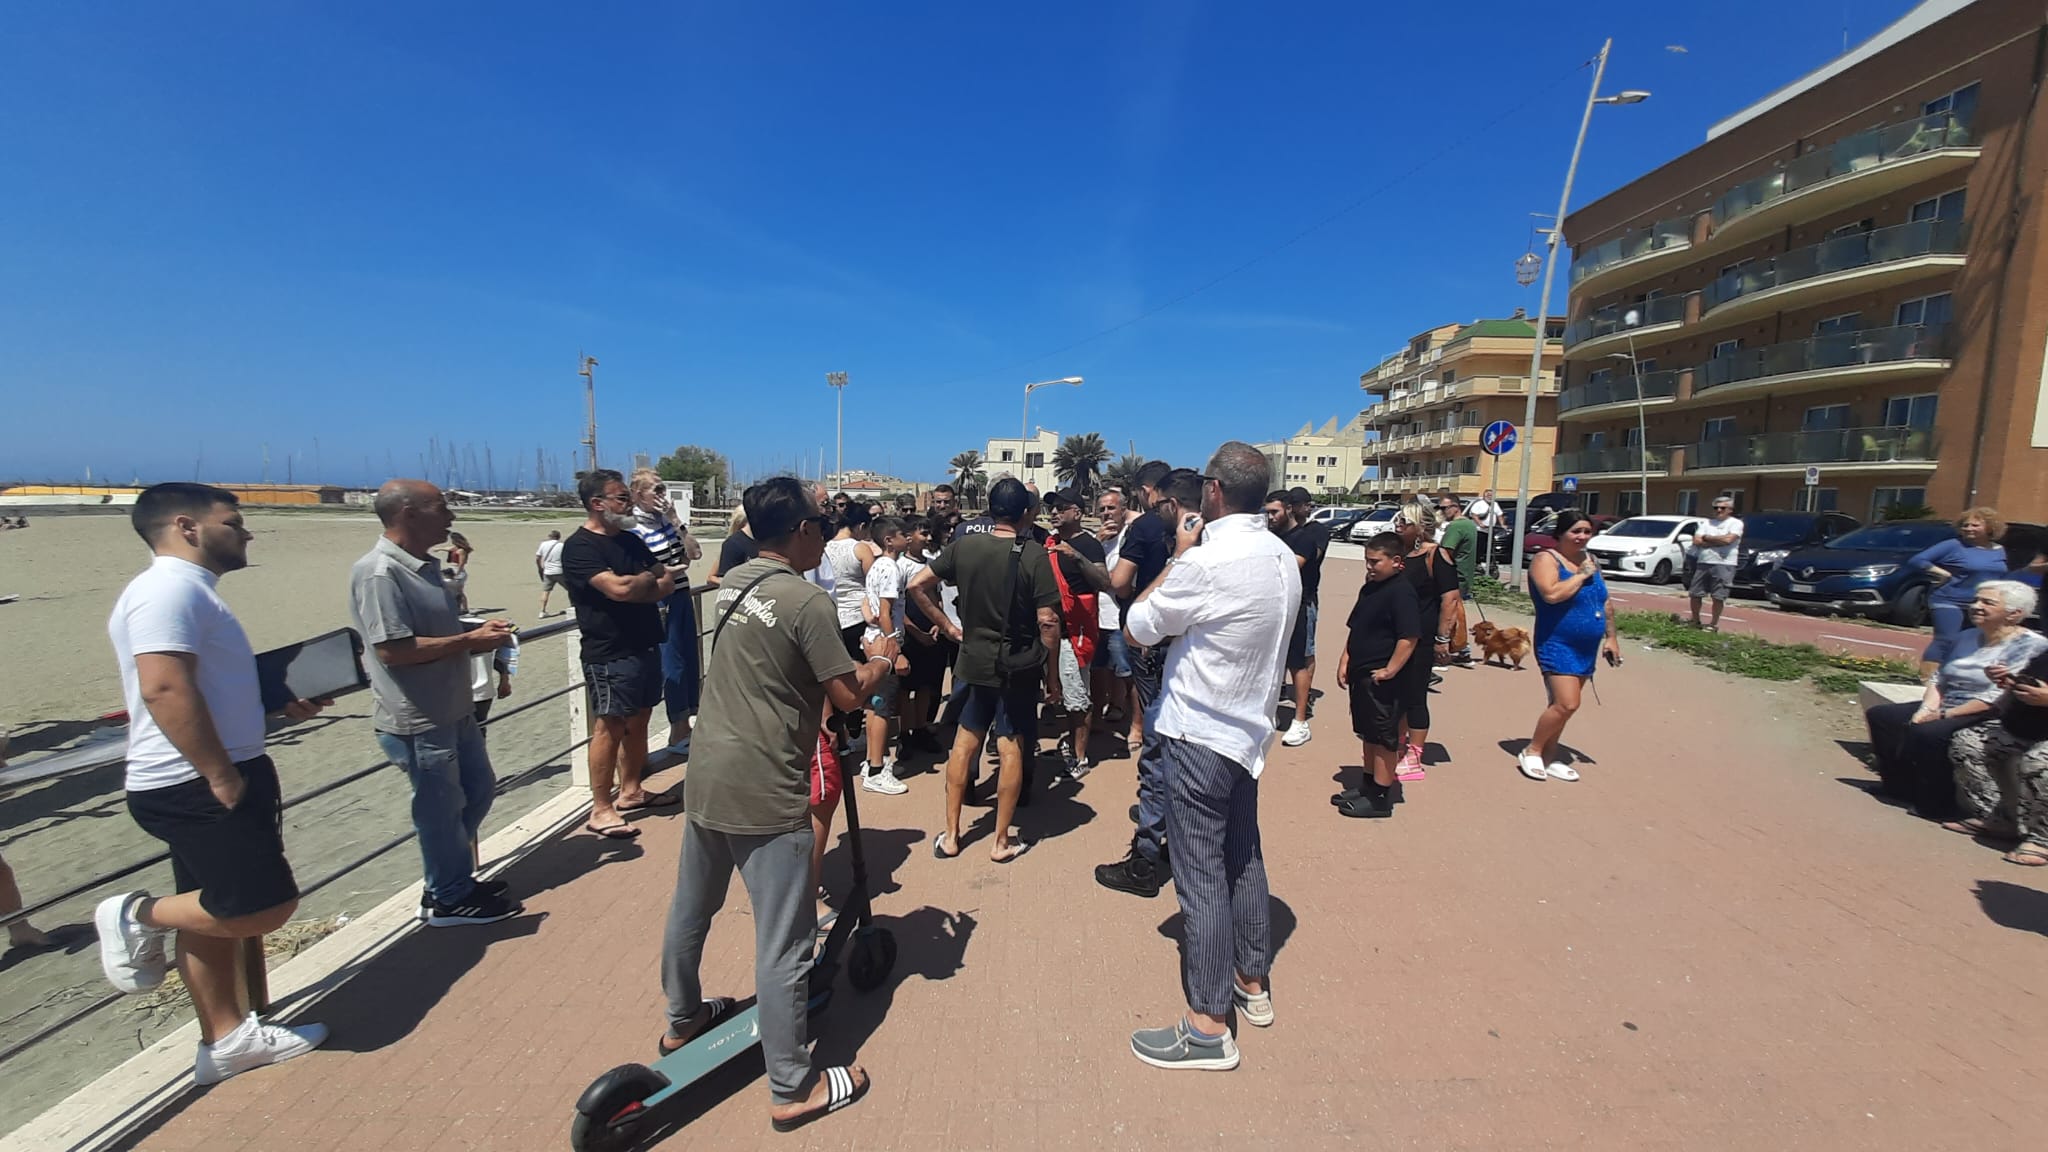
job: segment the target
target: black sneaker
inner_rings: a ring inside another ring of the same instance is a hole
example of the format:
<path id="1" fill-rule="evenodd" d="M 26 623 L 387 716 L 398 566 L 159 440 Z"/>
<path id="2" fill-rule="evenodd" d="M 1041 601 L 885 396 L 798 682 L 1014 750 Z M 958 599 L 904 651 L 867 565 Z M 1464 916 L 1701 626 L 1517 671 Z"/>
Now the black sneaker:
<path id="1" fill-rule="evenodd" d="M 505 897 L 509 887 L 505 880 L 476 880 L 469 896 L 465 897 L 463 903 L 471 903 L 484 899 Z M 419 919 L 427 920 L 432 904 L 430 895 L 423 890 L 420 903 Z"/>
<path id="2" fill-rule="evenodd" d="M 1140 804 L 1133 803 L 1129 808 L 1128 813 L 1130 821 L 1135 824 L 1140 822 L 1141 816 Z"/>
<path id="3" fill-rule="evenodd" d="M 437 902 L 429 906 L 426 922 L 430 927 L 443 927 L 494 923 L 520 914 L 524 910 L 522 905 L 501 894 L 494 896 L 473 894 L 454 906 L 441 905 Z"/>
<path id="4" fill-rule="evenodd" d="M 1164 883 L 1170 880 L 1170 869 L 1163 860 L 1157 865 L 1132 848 L 1124 859 L 1113 864 L 1098 866 L 1095 871 L 1095 879 L 1104 887 L 1147 898 L 1157 897 Z"/>

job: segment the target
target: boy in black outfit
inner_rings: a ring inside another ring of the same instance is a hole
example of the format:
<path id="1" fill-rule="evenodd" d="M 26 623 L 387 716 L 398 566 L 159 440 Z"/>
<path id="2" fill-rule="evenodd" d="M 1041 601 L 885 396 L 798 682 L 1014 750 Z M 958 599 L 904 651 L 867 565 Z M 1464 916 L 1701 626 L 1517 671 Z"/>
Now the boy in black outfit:
<path id="1" fill-rule="evenodd" d="M 1421 610 L 1412 582 L 1402 578 L 1406 547 L 1397 534 L 1381 533 L 1367 542 L 1363 552 L 1369 574 L 1349 618 L 1349 638 L 1339 664 L 1337 684 L 1349 693 L 1353 729 L 1363 743 L 1368 775 L 1361 788 L 1337 793 L 1331 800 L 1343 816 L 1359 818 L 1387 818 L 1393 815 L 1401 742 L 1399 732 L 1402 704 L 1401 672 L 1415 654 L 1421 635 Z"/>

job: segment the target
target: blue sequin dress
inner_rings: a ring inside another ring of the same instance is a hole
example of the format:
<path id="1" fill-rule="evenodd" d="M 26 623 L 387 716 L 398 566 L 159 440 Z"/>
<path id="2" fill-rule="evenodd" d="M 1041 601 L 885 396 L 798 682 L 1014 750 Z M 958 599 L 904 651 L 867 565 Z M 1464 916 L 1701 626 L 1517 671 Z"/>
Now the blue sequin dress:
<path id="1" fill-rule="evenodd" d="M 1590 676 L 1595 672 L 1601 643 L 1606 635 L 1606 616 L 1608 592 L 1603 578 L 1597 570 L 1570 600 L 1554 604 L 1535 596 L 1535 653 L 1539 669 L 1546 674 Z"/>

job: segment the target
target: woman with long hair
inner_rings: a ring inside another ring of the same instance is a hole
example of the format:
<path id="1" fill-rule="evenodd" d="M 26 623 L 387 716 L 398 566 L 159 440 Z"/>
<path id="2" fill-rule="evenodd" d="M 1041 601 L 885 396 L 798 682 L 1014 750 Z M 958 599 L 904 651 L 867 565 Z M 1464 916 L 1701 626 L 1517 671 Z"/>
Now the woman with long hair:
<path id="1" fill-rule="evenodd" d="M 865 624 L 862 611 L 866 576 L 880 553 L 869 541 L 870 517 L 867 508 L 850 503 L 838 516 L 838 530 L 825 545 L 823 564 L 833 575 L 833 599 L 842 638 L 850 654 L 858 653 Z"/>
<path id="2" fill-rule="evenodd" d="M 1433 543 L 1438 514 L 1426 501 L 1416 500 L 1404 504 L 1393 519 L 1394 530 L 1408 549 L 1402 574 L 1415 587 L 1424 630 L 1424 640 L 1402 670 L 1400 735 L 1404 745 L 1396 776 L 1399 781 L 1422 780 L 1426 775 L 1423 761 L 1430 725 L 1429 690 L 1436 677 L 1434 666 L 1450 662 L 1454 629 L 1461 606 L 1460 584 L 1454 560 Z"/>
<path id="3" fill-rule="evenodd" d="M 1588 516 L 1575 508 L 1562 511 L 1553 530 L 1556 546 L 1540 553 L 1530 563 L 1530 582 L 1534 593 L 1536 658 L 1548 695 L 1548 705 L 1538 718 L 1531 741 L 1517 759 L 1521 774 L 1533 780 L 1578 781 L 1579 773 L 1564 761 L 1559 741 L 1567 724 L 1579 707 L 1584 686 L 1591 679 L 1603 654 L 1612 667 L 1621 664 L 1619 643 L 1605 585 L 1597 563 L 1585 550 L 1596 529 Z"/>

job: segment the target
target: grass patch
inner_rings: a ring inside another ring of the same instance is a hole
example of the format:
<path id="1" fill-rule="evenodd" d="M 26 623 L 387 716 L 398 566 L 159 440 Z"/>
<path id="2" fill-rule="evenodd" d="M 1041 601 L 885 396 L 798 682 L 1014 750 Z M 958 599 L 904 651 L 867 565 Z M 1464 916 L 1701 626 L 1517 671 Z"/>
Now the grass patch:
<path id="1" fill-rule="evenodd" d="M 1859 682 L 1867 680 L 1918 684 L 1917 666 L 1902 660 L 1829 653 L 1809 644 L 1781 644 L 1745 634 L 1710 633 L 1673 620 L 1669 614 L 1625 610 L 1615 616 L 1620 634 L 1648 642 L 1652 646 L 1680 651 L 1720 671 L 1756 679 L 1785 682 L 1809 678 L 1824 692 L 1852 693 Z"/>
<path id="2" fill-rule="evenodd" d="M 1482 574 L 1475 574 L 1472 587 L 1473 599 L 1483 605 L 1527 612 L 1533 612 L 1531 600 L 1525 592 L 1518 591 L 1499 581 Z"/>

